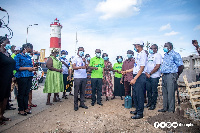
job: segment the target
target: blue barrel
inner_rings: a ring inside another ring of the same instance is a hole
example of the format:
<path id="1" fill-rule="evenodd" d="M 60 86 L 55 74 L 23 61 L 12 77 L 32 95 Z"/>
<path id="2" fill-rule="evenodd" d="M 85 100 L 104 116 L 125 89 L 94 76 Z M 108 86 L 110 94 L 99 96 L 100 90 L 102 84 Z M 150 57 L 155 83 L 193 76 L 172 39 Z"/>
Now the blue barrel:
<path id="1" fill-rule="evenodd" d="M 124 107 L 128 109 L 132 108 L 132 97 L 130 96 L 126 96 L 124 99 Z"/>

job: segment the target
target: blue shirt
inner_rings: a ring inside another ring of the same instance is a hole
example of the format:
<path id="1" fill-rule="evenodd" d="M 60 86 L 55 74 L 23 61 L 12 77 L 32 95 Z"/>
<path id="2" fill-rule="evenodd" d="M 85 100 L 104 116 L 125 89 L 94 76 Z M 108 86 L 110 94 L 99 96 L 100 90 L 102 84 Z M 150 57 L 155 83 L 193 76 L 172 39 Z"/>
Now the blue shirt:
<path id="1" fill-rule="evenodd" d="M 31 71 L 26 70 L 20 71 L 19 70 L 20 67 L 33 67 L 32 61 L 30 56 L 26 56 L 22 53 L 18 54 L 14 57 L 14 59 L 16 62 L 16 69 L 17 71 L 15 75 L 16 78 L 26 77 L 30 77 L 34 75 Z"/>
<path id="2" fill-rule="evenodd" d="M 161 66 L 161 73 L 177 73 L 178 71 L 178 67 L 184 64 L 183 63 L 183 62 L 181 57 L 179 53 L 178 53 L 173 50 L 172 49 L 169 53 L 165 53 L 162 65 Z"/>

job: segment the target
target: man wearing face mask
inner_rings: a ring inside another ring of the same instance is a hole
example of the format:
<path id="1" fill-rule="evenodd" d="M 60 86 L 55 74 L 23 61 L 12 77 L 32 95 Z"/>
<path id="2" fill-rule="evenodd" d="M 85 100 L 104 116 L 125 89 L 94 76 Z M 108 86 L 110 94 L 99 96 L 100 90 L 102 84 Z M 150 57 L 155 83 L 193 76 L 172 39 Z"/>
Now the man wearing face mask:
<path id="1" fill-rule="evenodd" d="M 133 78 L 130 83 L 132 86 L 133 84 L 133 88 L 132 92 L 134 104 L 136 108 L 136 110 L 135 111 L 131 111 L 130 113 L 136 115 L 131 117 L 133 119 L 138 119 L 143 118 L 144 104 L 144 93 L 146 78 L 144 70 L 146 63 L 147 59 L 147 55 L 143 49 L 144 43 L 142 41 L 132 44 L 134 45 L 134 49 L 137 53 L 137 55 L 134 66 L 132 69 L 126 70 L 125 72 L 121 72 L 123 73 L 132 72 L 133 70 Z"/>
<path id="2" fill-rule="evenodd" d="M 80 104 L 79 108 L 80 107 L 87 109 L 89 108 L 84 104 L 85 98 L 85 90 L 87 77 L 86 68 L 86 63 L 84 58 L 83 60 L 84 54 L 84 49 L 83 47 L 79 47 L 78 50 L 77 56 L 72 60 L 72 65 L 74 72 L 74 110 L 77 111 L 78 109 L 78 92 L 80 89 Z"/>
<path id="3" fill-rule="evenodd" d="M 159 47 L 155 44 L 154 44 L 150 47 L 149 52 L 149 54 L 147 64 L 145 68 L 145 73 L 147 78 L 146 79 L 146 85 L 147 91 L 148 103 L 145 107 L 147 108 L 150 107 L 149 110 L 154 110 L 156 107 L 156 105 L 158 93 L 157 89 L 160 76 L 161 76 L 160 67 L 160 66 L 162 62 L 162 57 L 158 52 L 157 54 L 158 48 Z"/>
<path id="4" fill-rule="evenodd" d="M 89 67 L 92 71 L 91 75 L 91 79 L 92 93 L 92 102 L 91 104 L 93 107 L 96 101 L 96 88 L 97 90 L 97 104 L 101 105 L 102 106 L 103 104 L 101 102 L 102 84 L 103 75 L 104 67 L 104 60 L 105 59 L 101 58 L 101 51 L 100 49 L 96 49 L 95 52 L 96 56 L 92 58 L 91 58 L 90 62 Z"/>
<path id="5" fill-rule="evenodd" d="M 67 59 L 66 60 L 67 51 L 63 50 L 62 49 L 61 54 L 60 61 L 62 62 L 62 66 L 63 72 L 62 70 L 63 75 L 64 89 L 63 95 L 62 98 L 68 99 L 66 95 L 66 90 L 67 92 L 66 87 L 67 83 L 67 79 L 69 75 L 68 74 L 69 64 L 68 66 L 69 63 Z"/>
<path id="6" fill-rule="evenodd" d="M 122 76 L 121 80 L 120 81 L 121 84 L 124 84 L 125 94 L 125 96 L 131 96 L 131 87 L 130 82 L 133 78 L 133 73 L 131 72 L 129 72 L 123 75 Z M 125 71 L 130 69 L 134 67 L 135 59 L 133 58 L 134 54 L 135 53 L 131 50 L 128 50 L 127 53 L 128 60 L 127 58 L 123 63 L 122 67 L 122 71 Z"/>
<path id="7" fill-rule="evenodd" d="M 163 101 L 163 109 L 157 111 L 160 112 L 166 112 L 166 111 L 170 112 L 174 112 L 175 110 L 175 90 L 178 89 L 177 84 L 177 80 L 180 74 L 182 73 L 183 69 L 184 68 L 182 59 L 179 53 L 178 53 L 173 50 L 173 46 L 171 42 L 166 42 L 164 46 L 164 53 L 165 51 L 163 62 L 161 66 L 161 73 L 163 73 L 162 79 L 162 83 Z"/>

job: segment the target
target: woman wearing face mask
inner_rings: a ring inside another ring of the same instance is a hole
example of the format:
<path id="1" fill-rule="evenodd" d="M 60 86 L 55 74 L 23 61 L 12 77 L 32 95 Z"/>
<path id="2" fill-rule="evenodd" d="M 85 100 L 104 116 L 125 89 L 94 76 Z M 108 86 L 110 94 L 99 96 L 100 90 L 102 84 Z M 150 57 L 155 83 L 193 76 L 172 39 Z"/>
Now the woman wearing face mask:
<path id="1" fill-rule="evenodd" d="M 118 72 L 122 70 L 122 68 L 123 62 L 122 64 L 123 59 L 122 56 L 117 56 L 116 61 L 117 59 L 117 63 L 114 64 L 113 68 L 116 72 L 115 71 L 114 86 L 114 97 L 111 99 L 115 99 L 115 96 L 120 96 L 121 98 L 122 101 L 124 99 L 121 97 L 125 95 L 125 92 L 123 84 L 120 84 L 120 81 L 122 77 L 122 74 Z"/>
<path id="2" fill-rule="evenodd" d="M 17 71 L 15 75 L 18 85 L 18 94 L 17 98 L 18 102 L 18 109 L 19 113 L 18 114 L 25 116 L 28 114 L 31 114 L 31 112 L 28 108 L 28 105 L 29 93 L 32 86 L 32 80 L 33 74 L 32 72 L 37 70 L 37 67 L 33 67 L 32 61 L 30 55 L 30 54 L 33 50 L 33 45 L 29 43 L 25 44 L 23 44 L 20 53 L 15 56 L 14 59 L 16 62 L 16 69 Z"/>
<path id="3" fill-rule="evenodd" d="M 47 74 L 44 87 L 43 92 L 44 93 L 48 93 L 47 98 L 46 106 L 47 105 L 52 105 L 52 103 L 50 103 L 50 99 L 51 93 L 54 93 L 54 97 L 53 102 L 60 102 L 60 98 L 59 100 L 58 95 L 59 92 L 63 92 L 64 90 L 63 76 L 62 71 L 62 64 L 56 57 L 60 56 L 59 55 L 59 51 L 57 49 L 53 49 L 51 52 L 51 54 L 46 64 L 48 69 L 47 72 Z"/>
<path id="4" fill-rule="evenodd" d="M 91 99 L 92 95 L 91 79 L 91 70 L 87 67 L 86 69 L 87 75 L 87 79 L 85 91 L 85 98 L 90 99 Z M 86 62 L 86 66 L 88 66 L 90 64 L 90 60 L 91 58 L 89 54 L 86 54 L 85 56 Z"/>
<path id="5" fill-rule="evenodd" d="M 7 124 L 3 121 L 10 121 L 10 119 L 3 116 L 6 106 L 8 99 L 10 95 L 11 85 L 13 75 L 13 71 L 15 67 L 15 62 L 7 52 L 10 47 L 10 43 L 8 38 L 4 36 L 0 36 L 0 125 L 5 125 Z"/>
<path id="6" fill-rule="evenodd" d="M 109 54 L 103 53 L 102 57 L 104 60 L 104 67 L 105 65 L 104 69 L 103 78 L 102 91 L 102 95 L 105 95 L 106 97 L 106 101 L 109 101 L 108 97 L 111 96 L 113 97 L 113 89 L 112 91 L 113 86 L 112 81 L 112 77 L 110 71 L 114 70 L 112 68 L 112 64 L 109 60 L 108 55 Z"/>

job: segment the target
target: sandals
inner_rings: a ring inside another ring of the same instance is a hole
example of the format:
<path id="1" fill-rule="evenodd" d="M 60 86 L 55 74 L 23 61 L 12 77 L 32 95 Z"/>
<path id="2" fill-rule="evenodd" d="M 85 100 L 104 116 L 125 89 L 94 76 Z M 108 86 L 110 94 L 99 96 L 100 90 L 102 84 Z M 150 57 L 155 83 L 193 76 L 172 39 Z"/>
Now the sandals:
<path id="1" fill-rule="evenodd" d="M 37 105 L 35 104 L 33 104 L 29 106 L 33 107 L 37 107 Z"/>

